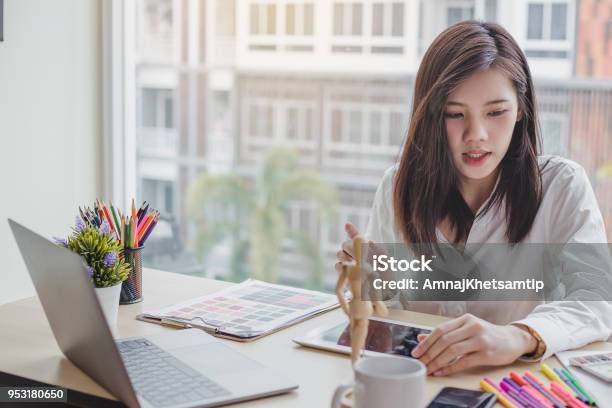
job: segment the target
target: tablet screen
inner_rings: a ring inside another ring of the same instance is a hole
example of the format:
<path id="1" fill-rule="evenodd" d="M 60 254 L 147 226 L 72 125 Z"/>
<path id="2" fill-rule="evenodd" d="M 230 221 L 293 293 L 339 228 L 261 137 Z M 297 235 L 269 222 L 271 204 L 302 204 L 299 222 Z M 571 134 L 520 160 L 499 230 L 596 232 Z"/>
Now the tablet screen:
<path id="1" fill-rule="evenodd" d="M 402 355 L 409 356 L 413 348 L 418 344 L 417 335 L 421 333 L 429 334 L 431 330 L 412 327 L 391 322 L 375 320 L 370 319 L 369 322 L 368 334 L 366 340 L 365 349 L 371 351 L 389 354 Z M 322 339 L 326 341 L 334 343 L 338 345 L 350 347 L 350 325 L 347 323 L 342 323 L 326 331 L 322 335 Z"/>

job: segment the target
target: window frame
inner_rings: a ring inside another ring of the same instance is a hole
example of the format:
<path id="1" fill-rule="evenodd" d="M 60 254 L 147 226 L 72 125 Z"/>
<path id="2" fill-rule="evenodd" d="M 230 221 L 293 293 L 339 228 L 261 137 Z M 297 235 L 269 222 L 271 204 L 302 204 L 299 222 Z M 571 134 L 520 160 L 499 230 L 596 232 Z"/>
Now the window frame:
<path id="1" fill-rule="evenodd" d="M 526 55 L 531 58 L 550 60 L 556 60 L 573 61 L 575 50 L 573 46 L 575 35 L 575 31 L 576 21 L 571 17 L 575 15 L 576 9 L 576 4 L 575 0 L 527 0 L 524 5 L 524 9 L 525 16 L 524 20 L 525 24 L 522 30 L 521 37 L 523 40 L 523 48 Z M 551 24 L 552 8 L 553 4 L 566 4 L 566 39 L 551 39 Z M 543 4 L 542 27 L 542 39 L 532 39 L 528 38 L 529 6 L 533 4 Z M 554 53 L 564 52 L 566 57 L 554 56 Z M 547 53 L 552 54 L 549 56 L 538 56 L 534 54 Z"/>
<path id="2" fill-rule="evenodd" d="M 450 9 L 454 9 L 461 10 L 461 18 L 457 22 L 465 20 L 476 18 L 476 2 L 472 0 L 446 0 L 444 7 L 444 15 L 446 27 L 456 23 L 456 22 L 449 22 L 449 13 Z"/>
<path id="3" fill-rule="evenodd" d="M 103 153 L 102 174 L 102 192 L 105 200 L 110 200 L 121 208 L 128 208 L 131 204 L 131 199 L 136 197 L 137 186 L 136 173 L 137 160 L 136 143 L 136 124 L 135 71 L 127 68 L 134 66 L 135 25 L 127 23 L 134 20 L 136 9 L 136 3 L 119 0 L 107 0 L 102 3 L 102 39 L 103 45 L 102 78 L 103 104 L 103 134 L 102 149 Z"/>

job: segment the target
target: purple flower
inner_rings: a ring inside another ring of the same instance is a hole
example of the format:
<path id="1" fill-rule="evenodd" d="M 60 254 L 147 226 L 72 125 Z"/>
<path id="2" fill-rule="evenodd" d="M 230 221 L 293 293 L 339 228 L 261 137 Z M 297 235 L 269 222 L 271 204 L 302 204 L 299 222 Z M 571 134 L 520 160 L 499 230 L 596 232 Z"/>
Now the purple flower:
<path id="1" fill-rule="evenodd" d="M 116 258 L 116 254 L 115 251 L 111 251 L 105 256 L 104 261 L 104 266 L 108 268 L 110 268 L 114 266 Z"/>
<path id="2" fill-rule="evenodd" d="M 68 243 L 67 239 L 58 237 L 53 237 L 53 241 L 58 245 L 65 247 L 69 246 L 68 245 Z"/>
<path id="3" fill-rule="evenodd" d="M 92 278 L 94 274 L 94 270 L 93 267 L 89 266 L 90 265 L 85 265 L 85 268 L 87 273 L 90 279 L 91 278 Z"/>
<path id="4" fill-rule="evenodd" d="M 106 235 L 108 235 L 110 231 L 110 227 L 107 221 L 105 220 L 104 220 L 101 225 L 100 228 L 100 232 Z"/>
<path id="5" fill-rule="evenodd" d="M 75 221 L 75 229 L 77 232 L 81 232 L 81 231 L 85 226 L 85 224 L 81 217 L 77 215 Z"/>

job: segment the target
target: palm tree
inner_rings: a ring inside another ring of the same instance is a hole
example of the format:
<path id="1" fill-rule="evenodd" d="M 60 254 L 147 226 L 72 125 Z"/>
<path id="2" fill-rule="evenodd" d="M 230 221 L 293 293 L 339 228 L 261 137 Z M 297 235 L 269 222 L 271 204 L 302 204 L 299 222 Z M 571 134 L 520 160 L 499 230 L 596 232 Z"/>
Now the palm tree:
<path id="1" fill-rule="evenodd" d="M 599 168 L 596 173 L 596 179 L 599 181 L 604 179 L 608 177 L 612 177 L 612 162 L 608 162 Z"/>
<path id="2" fill-rule="evenodd" d="M 290 147 L 272 148 L 265 157 L 253 183 L 249 183 L 243 178 L 235 174 L 221 175 L 203 174 L 190 186 L 187 201 L 187 212 L 189 220 L 195 227 L 195 235 L 192 243 L 195 253 L 203 260 L 219 242 L 229 238 L 232 246 L 231 265 L 234 280 L 239 280 L 246 275 L 246 269 L 250 269 L 251 275 L 259 279 L 271 282 L 276 281 L 281 247 L 284 239 L 290 240 L 307 261 L 310 273 L 306 283 L 306 287 L 321 287 L 324 269 L 318 244 L 301 231 L 290 230 L 285 222 L 284 211 L 293 200 L 314 200 L 325 219 L 333 214 L 338 200 L 336 189 L 316 172 L 298 168 L 298 152 Z M 214 209 L 225 213 L 223 217 L 212 217 Z M 248 257 L 248 266 L 244 262 Z"/>

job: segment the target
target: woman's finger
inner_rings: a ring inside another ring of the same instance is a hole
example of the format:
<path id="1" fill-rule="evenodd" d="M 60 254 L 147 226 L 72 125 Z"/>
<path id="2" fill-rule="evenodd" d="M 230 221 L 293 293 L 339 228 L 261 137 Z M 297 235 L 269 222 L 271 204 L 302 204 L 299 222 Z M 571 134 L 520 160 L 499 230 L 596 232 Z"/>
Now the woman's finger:
<path id="1" fill-rule="evenodd" d="M 473 339 L 468 339 L 454 343 L 444 349 L 445 350 L 427 364 L 427 373 L 430 374 L 435 372 L 442 368 L 443 368 L 452 364 L 465 355 L 479 350 L 479 344 Z"/>
<path id="2" fill-rule="evenodd" d="M 433 375 L 436 376 L 445 376 L 453 374 L 457 372 L 463 371 L 470 368 L 482 365 L 487 362 L 484 358 L 484 353 L 480 352 L 475 352 L 466 355 L 460 358 L 453 363 L 434 372 Z"/>
<path id="3" fill-rule="evenodd" d="M 466 319 L 465 320 L 466 315 L 459 317 L 443 323 L 436 328 L 421 342 L 414 348 L 411 354 L 414 358 L 419 358 L 426 353 L 429 349 L 441 336 L 454 330 L 463 325 Z"/>
<path id="4" fill-rule="evenodd" d="M 462 325 L 454 329 L 450 330 L 443 335 L 419 358 L 421 362 L 427 365 L 452 346 L 471 337 L 471 332 L 466 325 Z"/>

